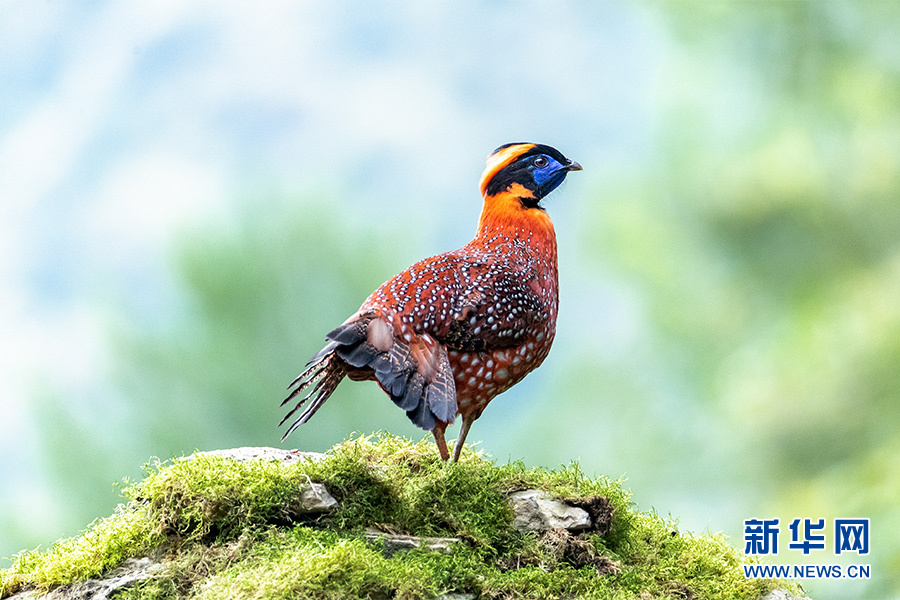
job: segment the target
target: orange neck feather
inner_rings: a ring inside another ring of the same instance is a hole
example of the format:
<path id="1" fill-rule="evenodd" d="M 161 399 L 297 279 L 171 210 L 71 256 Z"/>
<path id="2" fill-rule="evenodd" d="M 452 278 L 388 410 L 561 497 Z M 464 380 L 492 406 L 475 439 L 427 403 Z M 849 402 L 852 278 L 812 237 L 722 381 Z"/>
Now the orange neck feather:
<path id="1" fill-rule="evenodd" d="M 476 238 L 489 238 L 499 232 L 512 239 L 530 242 L 529 245 L 549 250 L 556 247 L 555 231 L 549 215 L 542 209 L 525 207 L 520 198 L 534 198 L 533 192 L 518 184 L 513 184 L 506 191 L 485 197 Z"/>

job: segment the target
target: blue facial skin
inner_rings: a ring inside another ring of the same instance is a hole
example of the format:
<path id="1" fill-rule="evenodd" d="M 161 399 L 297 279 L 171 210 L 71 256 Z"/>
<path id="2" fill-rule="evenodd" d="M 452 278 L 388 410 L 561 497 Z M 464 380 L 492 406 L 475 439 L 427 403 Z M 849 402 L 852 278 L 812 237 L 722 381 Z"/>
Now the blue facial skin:
<path id="1" fill-rule="evenodd" d="M 546 159 L 549 163 L 543 167 L 532 166 L 532 175 L 538 187 L 538 195 L 541 199 L 551 192 L 560 185 L 567 175 L 568 169 L 556 160 L 549 156 L 545 155 L 539 155 L 539 157 Z"/>

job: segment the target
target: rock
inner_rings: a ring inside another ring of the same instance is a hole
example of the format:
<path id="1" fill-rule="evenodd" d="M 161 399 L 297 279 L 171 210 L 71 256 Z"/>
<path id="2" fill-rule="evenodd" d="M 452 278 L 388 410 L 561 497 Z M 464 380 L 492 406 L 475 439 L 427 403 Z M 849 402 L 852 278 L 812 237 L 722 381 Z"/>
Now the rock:
<path id="1" fill-rule="evenodd" d="M 390 557 L 398 551 L 404 550 L 408 550 L 421 547 L 426 547 L 434 551 L 447 554 L 451 552 L 451 546 L 455 543 L 460 542 L 460 538 L 421 537 L 406 535 L 402 535 L 388 534 L 371 528 L 366 531 L 365 537 L 370 540 L 383 540 L 384 544 L 384 552 L 385 556 Z"/>
<path id="2" fill-rule="evenodd" d="M 264 460 L 274 462 L 281 462 L 285 464 L 290 464 L 304 460 L 317 461 L 323 460 L 326 455 L 318 452 L 302 452 L 298 450 L 287 450 L 269 447 L 244 447 L 232 449 L 216 450 L 196 453 L 179 460 L 190 460 L 197 456 L 223 457 L 231 458 L 240 462 L 251 460 Z"/>
<path id="3" fill-rule="evenodd" d="M 33 590 L 17 593 L 6 600 L 107 600 L 120 590 L 140 581 L 154 577 L 162 569 L 161 565 L 146 557 L 139 559 L 127 559 L 108 576 L 102 579 L 88 580 L 81 582 L 60 586 L 48 592 L 42 593 Z"/>
<path id="4" fill-rule="evenodd" d="M 776 589 L 771 592 L 765 596 L 762 600 L 804 600 L 784 590 Z"/>
<path id="5" fill-rule="evenodd" d="M 557 529 L 564 529 L 572 531 L 592 528 L 591 519 L 585 510 L 553 499 L 548 493 L 540 490 L 526 490 L 513 493 L 509 495 L 514 515 L 513 527 L 519 531 Z"/>
<path id="6" fill-rule="evenodd" d="M 437 597 L 435 600 L 475 600 L 476 596 L 474 594 L 462 593 L 447 593 Z"/>
<path id="7" fill-rule="evenodd" d="M 299 510 L 302 512 L 323 512 L 331 510 L 338 506 L 338 502 L 328 491 L 324 484 L 318 483 L 310 483 L 302 486 L 299 501 Z"/>

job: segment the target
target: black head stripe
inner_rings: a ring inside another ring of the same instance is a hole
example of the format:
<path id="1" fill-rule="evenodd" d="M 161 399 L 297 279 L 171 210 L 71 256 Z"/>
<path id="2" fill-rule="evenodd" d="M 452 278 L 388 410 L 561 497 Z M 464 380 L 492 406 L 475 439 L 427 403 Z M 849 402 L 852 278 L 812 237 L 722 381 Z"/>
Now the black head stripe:
<path id="1" fill-rule="evenodd" d="M 533 150 L 529 151 L 525 156 L 532 156 L 536 154 L 545 154 L 553 158 L 564 165 L 570 161 L 560 152 L 554 148 L 546 145 L 536 144 Z"/>

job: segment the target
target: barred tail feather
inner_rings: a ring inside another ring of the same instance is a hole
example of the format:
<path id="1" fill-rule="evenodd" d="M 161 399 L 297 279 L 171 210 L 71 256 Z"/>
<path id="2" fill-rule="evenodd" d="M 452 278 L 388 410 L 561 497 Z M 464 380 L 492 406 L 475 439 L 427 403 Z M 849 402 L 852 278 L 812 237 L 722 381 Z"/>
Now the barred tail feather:
<path id="1" fill-rule="evenodd" d="M 389 324 L 377 316 L 367 315 L 349 321 L 327 334 L 328 344 L 307 363 L 307 367 L 289 387 L 290 395 L 282 402 L 282 406 L 299 397 L 297 403 L 278 425 L 283 424 L 305 405 L 282 439 L 309 420 L 334 391 L 342 379 L 347 376 L 354 380 L 374 379 L 398 407 L 405 411 L 412 422 L 426 430 L 434 430 L 437 420 L 451 424 L 456 417 L 457 406 L 454 380 L 446 350 L 427 334 L 405 339 L 397 338 Z"/>
<path id="2" fill-rule="evenodd" d="M 308 377 L 315 370 L 317 366 L 327 358 L 340 345 L 332 341 L 313 356 L 306 364 L 306 369 L 297 376 L 288 386 L 288 391 L 295 387 L 300 381 Z M 295 390 L 280 404 L 283 406 L 294 397 L 295 397 L 299 390 Z"/>
<path id="3" fill-rule="evenodd" d="M 332 394 L 347 373 L 347 369 L 343 362 L 332 353 L 322 356 L 318 355 L 311 361 L 311 365 L 295 379 L 289 388 L 294 388 L 283 402 L 282 406 L 306 392 L 280 422 L 279 426 L 283 425 L 290 418 L 302 407 L 309 402 L 303 411 L 291 425 L 282 438 L 282 441 L 301 425 L 307 422 Z"/>

